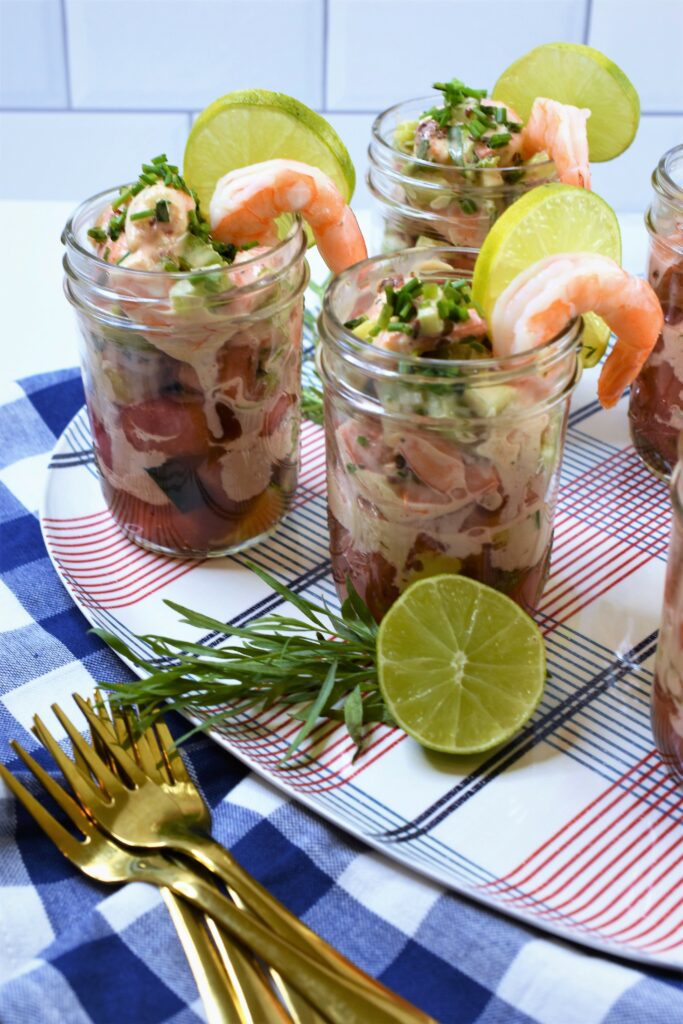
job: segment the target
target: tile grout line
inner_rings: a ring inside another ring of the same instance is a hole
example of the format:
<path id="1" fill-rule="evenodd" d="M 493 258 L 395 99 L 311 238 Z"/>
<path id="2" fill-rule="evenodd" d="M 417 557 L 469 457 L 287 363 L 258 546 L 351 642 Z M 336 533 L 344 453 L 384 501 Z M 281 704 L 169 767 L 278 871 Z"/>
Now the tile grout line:
<path id="1" fill-rule="evenodd" d="M 45 113 L 54 114 L 87 114 L 146 115 L 150 114 L 159 115 L 185 115 L 192 119 L 199 111 L 175 108 L 97 107 L 85 107 L 69 106 L 69 108 L 34 106 L 0 106 L 0 113 L 19 114 Z M 332 115 L 337 114 L 342 115 L 377 116 L 379 108 L 370 109 L 366 108 L 328 108 L 320 106 L 319 112 Z M 683 109 L 671 110 L 641 110 L 640 117 L 683 117 Z"/>
<path id="2" fill-rule="evenodd" d="M 60 15 L 65 78 L 67 105 L 68 110 L 72 110 L 72 97 L 71 74 L 69 54 L 67 25 L 66 0 L 60 0 Z"/>
<path id="3" fill-rule="evenodd" d="M 584 45 L 588 45 L 590 34 L 592 19 L 592 12 L 593 0 L 585 0 L 585 14 L 584 18 L 583 41 Z"/>

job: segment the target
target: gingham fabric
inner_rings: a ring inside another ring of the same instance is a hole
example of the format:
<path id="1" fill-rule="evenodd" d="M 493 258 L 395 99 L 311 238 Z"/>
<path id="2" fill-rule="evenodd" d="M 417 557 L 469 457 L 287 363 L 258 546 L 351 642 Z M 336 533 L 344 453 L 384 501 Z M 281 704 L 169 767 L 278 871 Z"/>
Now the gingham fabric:
<path id="1" fill-rule="evenodd" d="M 672 972 L 641 969 L 558 941 L 454 895 L 386 860 L 282 796 L 204 736 L 184 749 L 211 809 L 215 836 L 233 851 L 238 860 L 292 910 L 351 959 L 441 1021 L 456 1024 L 527 1024 L 680 1024 L 683 1019 L 683 981 Z M 138 884 L 116 889 L 97 885 L 75 871 L 4 788 L 0 788 L 0 1020 L 4 1024 L 91 1024 L 185 1024 L 204 1019 L 194 984 L 165 908 L 155 889 Z M 72 691 L 91 692 L 94 682 L 126 678 L 126 668 L 89 630 L 51 566 L 41 537 L 38 510 L 50 449 L 84 399 L 77 370 L 22 380 L 0 395 L 0 757 L 33 791 L 37 791 L 7 741 L 17 737 L 49 770 L 53 768 L 30 731 L 31 716 L 38 711 L 57 729 L 48 707 L 55 700 L 69 708 Z"/>

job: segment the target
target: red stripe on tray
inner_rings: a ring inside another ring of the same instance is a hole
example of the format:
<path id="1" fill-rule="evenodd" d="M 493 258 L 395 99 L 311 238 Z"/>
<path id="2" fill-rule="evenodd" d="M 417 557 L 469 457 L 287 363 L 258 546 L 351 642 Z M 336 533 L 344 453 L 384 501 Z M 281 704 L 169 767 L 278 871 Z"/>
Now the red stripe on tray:
<path id="1" fill-rule="evenodd" d="M 573 480 L 561 491 L 555 525 L 555 539 L 550 577 L 539 605 L 539 611 L 559 624 L 574 615 L 665 551 L 668 541 L 670 514 L 666 486 L 653 487 L 653 478 L 630 448 L 616 453 Z M 644 525 L 648 531 L 648 549 L 642 547 Z M 546 632 L 556 627 L 548 624 Z"/>
<path id="2" fill-rule="evenodd" d="M 51 553 L 69 581 L 77 590 L 84 605 L 109 609 L 124 608 L 143 600 L 203 564 L 204 560 L 188 561 L 174 559 L 142 549 L 123 536 L 108 510 L 93 516 L 50 519 L 46 537 Z"/>
<path id="3" fill-rule="evenodd" d="M 570 920 L 573 926 L 608 940 L 615 939 L 641 949 L 667 949 L 679 947 L 683 936 L 683 916 L 672 925 L 671 915 L 683 905 L 683 897 L 672 906 L 667 904 L 680 888 L 680 883 L 667 884 L 683 860 L 683 794 L 664 810 L 663 805 L 679 792 L 676 782 L 667 774 L 655 751 L 651 751 L 506 875 L 482 888 L 492 890 L 506 902 L 519 905 L 537 916 L 554 920 Z M 662 946 L 673 935 L 679 935 L 673 944 Z M 566 896 L 567 891 L 578 881 L 581 886 Z M 543 869 L 552 868 L 552 873 L 542 879 Z M 631 873 L 643 862 L 643 868 L 636 874 Z M 654 868 L 661 868 L 654 878 Z"/>

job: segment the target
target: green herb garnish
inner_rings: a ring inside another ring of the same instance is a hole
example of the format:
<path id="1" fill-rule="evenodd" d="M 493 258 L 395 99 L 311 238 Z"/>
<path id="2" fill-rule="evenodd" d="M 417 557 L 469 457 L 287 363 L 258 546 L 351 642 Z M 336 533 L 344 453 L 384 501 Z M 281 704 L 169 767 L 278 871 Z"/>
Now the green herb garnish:
<path id="1" fill-rule="evenodd" d="M 93 631 L 118 653 L 149 674 L 145 678 L 125 683 L 101 684 L 111 691 L 113 707 L 137 706 L 142 730 L 168 710 L 185 711 L 202 717 L 198 725 L 176 743 L 180 743 L 195 732 L 230 723 L 231 718 L 251 710 L 259 712 L 282 703 L 302 725 L 281 760 L 288 761 L 322 718 L 344 721 L 359 751 L 362 745 L 365 725 L 376 722 L 392 723 L 379 692 L 376 664 L 377 626 L 369 610 L 348 580 L 348 595 L 339 615 L 292 591 L 253 563 L 247 563 L 250 569 L 302 614 L 302 619 L 281 612 L 267 615 L 238 628 L 169 601 L 165 602 L 181 616 L 182 623 L 244 641 L 242 646 L 213 647 L 157 635 L 141 636 L 155 659 L 165 659 L 162 665 L 139 657 L 123 640 L 99 628 Z"/>
<path id="2" fill-rule="evenodd" d="M 164 199 L 156 201 L 155 210 L 155 214 L 157 221 L 166 223 L 170 222 L 169 202 Z"/>
<path id="3" fill-rule="evenodd" d="M 97 242 L 103 242 L 107 240 L 108 236 L 105 230 L 100 227 L 94 227 L 88 230 L 87 235 L 92 239 Z"/>
<path id="4" fill-rule="evenodd" d="M 153 208 L 139 211 L 130 215 L 130 221 L 138 221 L 155 217 L 157 211 Z"/>

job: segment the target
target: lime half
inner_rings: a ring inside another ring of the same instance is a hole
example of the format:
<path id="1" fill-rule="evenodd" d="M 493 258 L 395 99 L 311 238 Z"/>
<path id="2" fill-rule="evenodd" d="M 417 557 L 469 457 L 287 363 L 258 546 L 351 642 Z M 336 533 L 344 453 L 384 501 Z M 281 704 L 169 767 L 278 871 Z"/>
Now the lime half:
<path id="1" fill-rule="evenodd" d="M 389 610 L 381 623 L 377 643 L 379 681 L 383 697 L 394 720 L 423 746 L 443 752 L 463 754 L 482 752 L 507 740 L 527 722 L 541 699 L 546 674 L 544 640 L 535 622 L 508 597 L 483 584 L 459 575 L 443 575 L 421 580 L 410 586 Z"/>
<path id="2" fill-rule="evenodd" d="M 595 193 L 574 186 L 552 183 L 534 188 L 510 206 L 494 225 L 486 238 L 476 261 L 473 280 L 473 297 L 482 307 L 486 318 L 490 319 L 495 302 L 510 282 L 522 271 L 547 256 L 569 252 L 586 252 L 600 254 L 621 262 L 621 238 L 618 220 L 612 208 Z M 596 365 L 604 352 L 611 333 L 608 327 L 595 313 L 584 316 L 582 360 L 584 366 Z"/>
<path id="3" fill-rule="evenodd" d="M 233 92 L 214 101 L 199 115 L 193 125 L 185 148 L 183 173 L 187 182 L 198 194 L 201 206 L 206 212 L 217 181 L 229 171 L 252 164 L 276 158 L 297 160 L 314 166 L 328 175 L 337 186 L 347 202 L 351 199 L 355 185 L 355 171 L 346 147 L 332 127 L 325 119 L 302 103 L 287 95 L 260 89 Z"/>
<path id="4" fill-rule="evenodd" d="M 634 139 L 640 119 L 640 101 L 637 91 L 624 72 L 600 51 L 582 44 L 558 42 L 538 46 L 514 62 L 499 78 L 492 92 L 493 97 L 510 105 L 526 122 L 535 97 L 543 97 L 591 110 L 587 125 L 590 159 L 597 162 L 610 160 L 625 150 Z"/>

